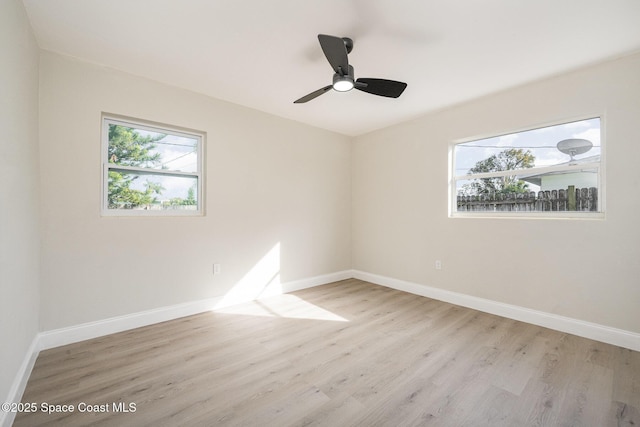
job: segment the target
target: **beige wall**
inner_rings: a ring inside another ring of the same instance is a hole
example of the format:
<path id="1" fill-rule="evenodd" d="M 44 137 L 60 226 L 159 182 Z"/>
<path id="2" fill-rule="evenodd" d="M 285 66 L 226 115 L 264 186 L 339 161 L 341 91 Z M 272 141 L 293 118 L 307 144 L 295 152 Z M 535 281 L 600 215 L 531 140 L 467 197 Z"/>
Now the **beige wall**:
<path id="1" fill-rule="evenodd" d="M 0 181 L 2 185 L 0 192 L 0 400 L 4 402 L 28 350 L 38 331 L 39 253 L 38 161 L 38 49 L 22 4 L 19 0 L 3 0 L 0 4 L 0 86 Z M 0 425 L 5 414 L 0 413 Z"/>
<path id="2" fill-rule="evenodd" d="M 278 244 L 280 282 L 287 282 L 350 269 L 350 240 L 350 138 L 147 80 L 43 51 L 41 59 L 40 134 L 43 228 L 42 257 L 43 286 L 42 329 L 49 330 L 171 305 L 225 295 L 235 285 Z M 206 150 L 206 213 L 205 217 L 137 218 L 100 217 L 100 118 L 103 111 L 205 131 L 207 135 Z M 214 262 L 222 264 L 222 274 L 213 277 L 212 266 Z"/>
<path id="3" fill-rule="evenodd" d="M 635 198 L 640 180 L 635 174 L 640 156 L 640 137 L 635 125 L 640 114 L 640 54 L 511 90 L 353 139 L 112 70 L 38 50 L 21 3 L 11 0 L 0 3 L 0 84 L 1 174 L 0 213 L 0 337 L 3 343 L 0 364 L 0 396 L 6 396 L 38 330 L 45 331 L 176 304 L 225 295 L 277 247 L 279 281 L 289 282 L 352 268 L 371 273 L 628 330 L 640 333 L 640 227 L 637 222 L 640 200 Z M 605 220 L 453 219 L 447 217 L 448 151 L 451 140 L 503 132 L 601 113 L 605 119 L 607 212 Z M 104 111 L 206 131 L 206 216 L 193 218 L 121 218 L 100 216 L 100 114 Z M 222 275 L 212 276 L 212 263 L 222 263 Z M 443 270 L 433 269 L 435 259 L 443 260 Z"/>
<path id="4" fill-rule="evenodd" d="M 638 164 L 640 160 L 640 55 L 635 55 L 514 89 L 356 138 L 353 149 L 353 268 L 367 272 L 636 332 L 640 332 L 640 208 Z M 593 114 L 604 114 L 606 154 L 606 220 L 471 219 L 448 218 L 448 153 L 450 142 L 462 138 L 500 133 Z M 436 259 L 443 260 L 443 269 L 437 272 L 433 266 Z"/>

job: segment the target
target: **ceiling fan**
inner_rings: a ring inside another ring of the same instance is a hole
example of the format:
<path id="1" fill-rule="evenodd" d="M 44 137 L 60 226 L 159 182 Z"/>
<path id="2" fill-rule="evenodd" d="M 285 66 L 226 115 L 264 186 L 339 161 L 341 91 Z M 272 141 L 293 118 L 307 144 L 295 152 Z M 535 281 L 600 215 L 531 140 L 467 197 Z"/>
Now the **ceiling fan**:
<path id="1" fill-rule="evenodd" d="M 296 103 L 305 103 L 325 93 L 331 89 L 341 92 L 345 92 L 354 88 L 369 93 L 376 95 L 393 98 L 398 98 L 406 88 L 407 84 L 402 82 L 390 80 L 373 78 L 359 78 L 355 80 L 353 66 L 349 65 L 348 58 L 348 54 L 353 48 L 353 43 L 352 39 L 345 37 L 342 38 L 334 36 L 319 34 L 318 37 L 321 47 L 328 61 L 335 72 L 332 84 L 324 87 L 308 94 L 293 102 Z"/>

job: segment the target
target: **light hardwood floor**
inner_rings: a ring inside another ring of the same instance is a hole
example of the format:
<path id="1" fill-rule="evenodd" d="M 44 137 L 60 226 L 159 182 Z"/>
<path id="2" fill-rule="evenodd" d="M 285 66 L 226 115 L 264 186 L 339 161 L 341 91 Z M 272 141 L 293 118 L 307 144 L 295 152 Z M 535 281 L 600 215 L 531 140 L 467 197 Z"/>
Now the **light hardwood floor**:
<path id="1" fill-rule="evenodd" d="M 45 414 L 41 412 L 17 414 L 14 426 L 60 425 L 65 426 L 394 426 L 607 426 L 640 425 L 640 353 L 633 351 L 366 283 L 352 279 L 238 306 L 223 311 L 201 314 L 41 352 L 26 388 L 22 402 L 74 405 L 75 412 Z M 108 405 L 109 413 L 79 413 L 79 404 Z M 135 412 L 114 412 L 114 405 L 135 403 Z"/>

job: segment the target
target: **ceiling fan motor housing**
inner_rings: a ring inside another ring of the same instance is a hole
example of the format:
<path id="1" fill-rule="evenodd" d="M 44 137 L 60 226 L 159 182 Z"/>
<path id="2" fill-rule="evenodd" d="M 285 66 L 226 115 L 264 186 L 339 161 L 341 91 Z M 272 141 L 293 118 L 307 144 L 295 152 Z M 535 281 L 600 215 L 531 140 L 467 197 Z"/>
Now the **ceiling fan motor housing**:
<path id="1" fill-rule="evenodd" d="M 351 53 L 351 52 L 353 48 L 354 44 L 352 39 L 347 37 L 342 37 L 342 39 L 344 42 L 347 53 Z"/>

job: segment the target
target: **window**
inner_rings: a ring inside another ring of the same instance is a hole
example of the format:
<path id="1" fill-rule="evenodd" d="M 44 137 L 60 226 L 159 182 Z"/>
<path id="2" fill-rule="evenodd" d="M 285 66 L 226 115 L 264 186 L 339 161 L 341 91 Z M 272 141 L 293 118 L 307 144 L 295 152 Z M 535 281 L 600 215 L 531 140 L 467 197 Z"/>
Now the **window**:
<path id="1" fill-rule="evenodd" d="M 138 120 L 104 115 L 102 127 L 103 185 L 102 212 L 106 215 L 201 215 L 203 211 L 203 133 L 150 123 Z"/>
<path id="2" fill-rule="evenodd" d="M 486 138 L 455 143 L 452 152 L 451 197 L 451 216 L 532 216 L 559 217 L 602 216 L 604 209 L 601 173 L 602 168 L 601 119 L 597 117 Z"/>

